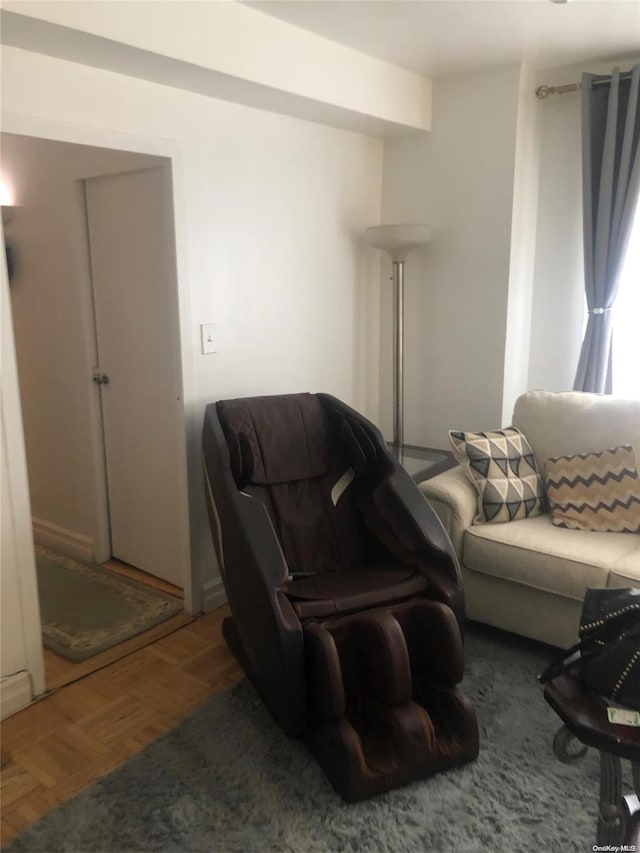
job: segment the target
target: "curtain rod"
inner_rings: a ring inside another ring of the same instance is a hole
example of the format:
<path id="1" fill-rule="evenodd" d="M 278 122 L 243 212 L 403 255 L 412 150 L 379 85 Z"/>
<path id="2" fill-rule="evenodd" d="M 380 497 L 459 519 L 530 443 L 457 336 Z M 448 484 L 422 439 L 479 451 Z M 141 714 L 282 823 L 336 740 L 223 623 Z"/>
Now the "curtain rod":
<path id="1" fill-rule="evenodd" d="M 560 94 L 564 94 L 570 92 L 580 91 L 582 88 L 582 83 L 574 83 L 557 86 L 552 86 L 542 85 L 537 88 L 535 92 L 538 99 L 546 99 L 549 95 Z M 600 79 L 592 82 L 592 87 L 603 85 L 608 85 L 611 81 L 611 76 L 604 79 Z M 631 77 L 632 71 L 620 73 L 620 79 L 627 79 Z"/>

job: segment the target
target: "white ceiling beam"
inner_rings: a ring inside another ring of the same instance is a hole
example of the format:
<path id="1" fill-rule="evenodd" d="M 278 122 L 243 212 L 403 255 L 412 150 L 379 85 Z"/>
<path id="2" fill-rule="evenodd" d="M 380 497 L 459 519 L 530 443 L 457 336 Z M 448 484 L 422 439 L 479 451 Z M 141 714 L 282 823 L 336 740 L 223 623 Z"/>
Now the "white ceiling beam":
<path id="1" fill-rule="evenodd" d="M 207 95 L 351 129 L 382 134 L 410 130 L 430 130 L 431 113 L 431 80 L 348 48 L 230 0 L 148 2 L 112 0 L 86 0 L 82 2 L 11 0 L 3 3 L 2 41 L 6 44 L 195 91 Z"/>

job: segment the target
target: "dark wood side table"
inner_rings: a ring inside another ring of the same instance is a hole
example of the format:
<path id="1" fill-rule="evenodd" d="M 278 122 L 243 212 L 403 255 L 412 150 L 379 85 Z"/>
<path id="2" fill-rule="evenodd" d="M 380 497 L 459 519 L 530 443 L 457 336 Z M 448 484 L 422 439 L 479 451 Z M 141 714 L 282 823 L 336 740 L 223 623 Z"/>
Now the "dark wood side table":
<path id="1" fill-rule="evenodd" d="M 564 763 L 574 763 L 582 758 L 590 746 L 597 749 L 600 755 L 600 786 L 599 809 L 596 842 L 604 849 L 640 849 L 640 728 L 609 723 L 605 708 L 587 693 L 578 681 L 570 676 L 558 676 L 545 686 L 544 698 L 565 724 L 556 735 L 553 746 L 556 757 Z M 631 762 L 633 785 L 636 793 L 623 795 L 621 758 Z M 570 748 L 576 740 L 583 746 L 577 751 Z"/>
<path id="2" fill-rule="evenodd" d="M 389 448 L 394 454 L 416 483 L 429 479 L 457 465 L 454 455 L 451 451 L 435 448 L 403 444 L 396 452 L 393 443 L 388 443 Z"/>

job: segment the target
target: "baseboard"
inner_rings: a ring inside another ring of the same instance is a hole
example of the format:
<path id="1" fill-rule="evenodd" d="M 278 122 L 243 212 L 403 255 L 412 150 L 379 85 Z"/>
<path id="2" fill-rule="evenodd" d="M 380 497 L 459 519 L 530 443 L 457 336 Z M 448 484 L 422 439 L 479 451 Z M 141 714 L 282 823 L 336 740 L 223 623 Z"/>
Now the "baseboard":
<path id="1" fill-rule="evenodd" d="M 55 550 L 64 555 L 85 562 L 90 562 L 94 560 L 95 549 L 93 539 L 34 517 L 32 520 L 35 543 Z"/>
<path id="2" fill-rule="evenodd" d="M 28 671 L 23 671 L 1 679 L 0 686 L 0 719 L 4 719 L 9 716 L 17 712 L 31 704 L 33 699 L 32 695 L 31 680 Z"/>
<path id="3" fill-rule="evenodd" d="M 203 585 L 203 612 L 209 612 L 222 606 L 228 602 L 222 581 L 219 579 L 217 580 L 208 582 Z"/>

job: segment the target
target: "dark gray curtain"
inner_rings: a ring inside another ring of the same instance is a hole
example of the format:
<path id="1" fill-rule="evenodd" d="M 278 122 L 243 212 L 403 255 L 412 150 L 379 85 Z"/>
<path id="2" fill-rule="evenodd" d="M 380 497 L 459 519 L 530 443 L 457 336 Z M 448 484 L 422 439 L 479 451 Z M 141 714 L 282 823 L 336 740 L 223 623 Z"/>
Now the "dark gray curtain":
<path id="1" fill-rule="evenodd" d="M 585 286 L 589 315 L 573 390 L 611 393 L 612 309 L 617 293 L 619 276 L 631 229 L 634 212 L 640 190 L 640 63 L 622 77 L 617 67 L 610 77 L 582 74 L 582 138 Z"/>

